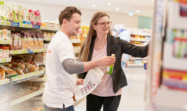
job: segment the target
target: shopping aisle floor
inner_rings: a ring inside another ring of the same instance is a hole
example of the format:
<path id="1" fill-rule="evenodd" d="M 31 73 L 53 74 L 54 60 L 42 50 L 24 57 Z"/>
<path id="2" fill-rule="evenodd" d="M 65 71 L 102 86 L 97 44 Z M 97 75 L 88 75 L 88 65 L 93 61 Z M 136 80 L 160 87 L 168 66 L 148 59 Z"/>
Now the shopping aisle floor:
<path id="1" fill-rule="evenodd" d="M 144 100 L 145 87 L 146 71 L 142 68 L 140 69 L 126 69 L 125 72 L 127 77 L 128 85 L 128 86 L 123 88 L 122 96 L 121 101 L 119 106 L 118 111 L 145 111 Z M 86 111 L 86 99 L 83 99 L 79 104 L 75 106 L 75 111 Z"/>

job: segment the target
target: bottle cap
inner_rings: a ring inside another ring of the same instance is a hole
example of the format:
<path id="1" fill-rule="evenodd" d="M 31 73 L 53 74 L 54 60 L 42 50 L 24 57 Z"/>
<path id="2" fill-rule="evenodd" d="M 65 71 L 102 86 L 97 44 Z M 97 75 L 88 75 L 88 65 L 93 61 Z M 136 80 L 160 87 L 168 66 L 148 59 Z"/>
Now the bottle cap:
<path id="1" fill-rule="evenodd" d="M 115 54 L 110 55 L 113 57 L 115 57 Z"/>

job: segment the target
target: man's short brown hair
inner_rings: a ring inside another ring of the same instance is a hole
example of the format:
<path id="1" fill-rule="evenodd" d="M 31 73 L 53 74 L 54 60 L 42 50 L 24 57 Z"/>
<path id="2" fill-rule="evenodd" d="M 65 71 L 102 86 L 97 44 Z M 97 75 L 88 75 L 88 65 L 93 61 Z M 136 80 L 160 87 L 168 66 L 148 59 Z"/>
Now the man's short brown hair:
<path id="1" fill-rule="evenodd" d="M 69 19 L 71 19 L 73 14 L 76 13 L 80 15 L 82 15 L 81 11 L 75 7 L 71 6 L 72 7 L 67 7 L 63 10 L 61 12 L 59 16 L 59 21 L 60 27 L 62 25 L 63 21 L 63 19 L 65 19 L 69 21 L 71 20 Z"/>

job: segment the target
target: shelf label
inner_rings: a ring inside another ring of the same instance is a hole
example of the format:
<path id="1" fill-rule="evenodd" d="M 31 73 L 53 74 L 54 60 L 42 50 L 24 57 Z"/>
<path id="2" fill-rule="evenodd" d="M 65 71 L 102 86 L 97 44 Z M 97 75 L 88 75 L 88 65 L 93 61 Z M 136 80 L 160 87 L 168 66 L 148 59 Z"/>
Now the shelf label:
<path id="1" fill-rule="evenodd" d="M 12 51 L 12 54 L 19 54 L 20 51 Z"/>
<path id="2" fill-rule="evenodd" d="M 27 24 L 25 24 L 25 27 L 29 28 L 29 25 Z"/>
<path id="3" fill-rule="evenodd" d="M 47 49 L 41 49 L 41 52 L 43 52 L 47 51 Z"/>
<path id="4" fill-rule="evenodd" d="M 41 72 L 33 72 L 32 75 L 34 76 L 39 74 Z"/>
<path id="5" fill-rule="evenodd" d="M 26 50 L 21 50 L 20 53 L 28 53 L 28 51 Z"/>
<path id="6" fill-rule="evenodd" d="M 24 27 L 23 23 L 20 23 L 20 27 Z"/>
<path id="7" fill-rule="evenodd" d="M 19 80 L 23 78 L 21 74 L 20 76 L 18 76 L 17 75 L 16 80 Z"/>
<path id="8" fill-rule="evenodd" d="M 32 51 L 34 52 L 40 52 L 40 49 L 36 49 L 34 50 Z"/>
<path id="9" fill-rule="evenodd" d="M 46 82 L 47 80 L 47 78 L 44 78 L 43 81 Z"/>
<path id="10" fill-rule="evenodd" d="M 2 25 L 5 25 L 5 23 L 6 22 L 2 21 Z"/>
<path id="11" fill-rule="evenodd" d="M 4 84 L 4 81 L 2 79 L 0 82 L 0 85 Z"/>
<path id="12" fill-rule="evenodd" d="M 6 59 L 2 59 L 2 62 L 6 62 Z"/>
<path id="13" fill-rule="evenodd" d="M 28 54 L 29 53 L 33 54 L 34 51 L 30 50 L 28 50 Z"/>
<path id="14" fill-rule="evenodd" d="M 25 74 L 24 73 L 23 78 L 26 78 L 30 77 L 30 74 Z"/>

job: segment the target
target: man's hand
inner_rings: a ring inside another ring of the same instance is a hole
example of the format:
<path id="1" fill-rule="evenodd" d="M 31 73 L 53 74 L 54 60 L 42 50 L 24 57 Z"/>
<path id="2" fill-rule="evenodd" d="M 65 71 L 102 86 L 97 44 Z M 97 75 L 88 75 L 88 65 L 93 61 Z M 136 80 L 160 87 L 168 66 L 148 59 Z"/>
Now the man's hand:
<path id="1" fill-rule="evenodd" d="M 83 85 L 84 83 L 83 84 L 84 79 L 77 79 L 77 85 L 81 85 L 79 84 Z"/>

